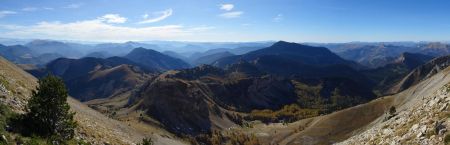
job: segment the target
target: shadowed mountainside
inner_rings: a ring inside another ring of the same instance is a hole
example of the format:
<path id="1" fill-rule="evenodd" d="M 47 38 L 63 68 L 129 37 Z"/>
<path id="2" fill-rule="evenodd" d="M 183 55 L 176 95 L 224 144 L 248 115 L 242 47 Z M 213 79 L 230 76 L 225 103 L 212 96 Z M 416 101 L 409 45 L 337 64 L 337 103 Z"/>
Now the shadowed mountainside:
<path id="1" fill-rule="evenodd" d="M 424 80 L 432 76 L 448 67 L 450 64 L 450 56 L 443 56 L 434 59 L 418 67 L 413 70 L 392 87 L 389 91 L 389 93 L 397 93 L 417 84 L 423 80 Z"/>
<path id="2" fill-rule="evenodd" d="M 49 73 L 61 77 L 65 82 L 69 90 L 70 95 L 81 101 L 86 101 L 94 99 L 112 97 L 133 89 L 138 85 L 143 83 L 146 78 L 150 76 L 146 73 L 152 72 L 152 71 L 127 59 L 118 57 L 113 57 L 105 59 L 86 57 L 87 58 L 74 59 L 61 58 L 53 61 L 46 65 L 44 69 L 30 70 L 28 71 L 35 76 L 40 77 Z"/>
<path id="3" fill-rule="evenodd" d="M 387 95 L 393 92 L 387 91 L 390 89 L 404 77 L 414 69 L 419 66 L 426 63 L 434 57 L 421 54 L 413 53 L 403 53 L 390 63 L 382 67 L 376 68 L 377 69 L 366 70 L 361 73 L 363 73 L 374 82 L 376 83 L 374 90 L 380 95 Z"/>
<path id="4" fill-rule="evenodd" d="M 151 49 L 147 49 L 140 47 L 142 48 L 137 48 L 133 49 L 130 53 L 125 56 L 125 58 L 147 67 L 154 68 L 158 70 L 162 70 L 181 69 L 190 67 L 190 65 L 180 59 L 174 58 Z"/>

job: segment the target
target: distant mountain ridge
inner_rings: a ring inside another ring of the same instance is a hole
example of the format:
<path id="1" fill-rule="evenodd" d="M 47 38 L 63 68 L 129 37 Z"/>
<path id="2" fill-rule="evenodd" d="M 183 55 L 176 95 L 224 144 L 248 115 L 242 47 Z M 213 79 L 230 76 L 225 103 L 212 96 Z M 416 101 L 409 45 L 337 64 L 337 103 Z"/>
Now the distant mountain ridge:
<path id="1" fill-rule="evenodd" d="M 374 68 L 381 67 L 389 63 L 404 52 L 414 52 L 418 51 L 417 48 L 407 47 L 401 46 L 389 45 L 379 44 L 381 45 L 373 46 L 366 46 L 368 45 L 358 47 L 344 51 L 340 52 L 337 52 L 337 54 L 346 59 L 355 61 L 371 68 Z"/>
<path id="2" fill-rule="evenodd" d="M 190 67 L 190 65 L 182 60 L 180 59 L 174 58 L 159 52 L 151 49 L 147 49 L 140 47 L 141 48 L 136 48 L 134 49 L 124 57 L 130 60 L 145 66 L 161 70 L 181 69 Z"/>
<path id="3" fill-rule="evenodd" d="M 257 50 L 238 56 L 224 58 L 215 62 L 214 65 L 220 67 L 224 67 L 227 65 L 238 62 L 239 60 L 252 61 L 256 61 L 259 57 L 268 56 L 281 56 L 285 59 L 288 59 L 295 62 L 310 65 L 315 65 L 322 66 L 326 65 L 343 64 L 347 64 L 353 66 L 357 64 L 345 60 L 336 55 L 327 49 L 323 47 L 314 47 L 295 43 L 291 43 L 283 41 L 280 41 L 269 47 Z"/>
<path id="4" fill-rule="evenodd" d="M 57 58 L 61 57 L 63 56 L 57 53 L 46 53 L 38 54 L 36 53 L 31 49 L 25 46 L 21 45 L 5 46 L 0 44 L 0 55 L 4 57 L 8 60 L 17 64 L 27 64 L 40 65 L 44 65 L 48 62 Z"/>
<path id="5" fill-rule="evenodd" d="M 193 61 L 193 64 L 197 65 L 206 64 L 211 64 L 215 61 L 220 59 L 223 58 L 231 56 L 232 56 L 236 55 L 227 51 L 224 52 L 220 52 L 204 56 L 198 58 Z"/>
<path id="6" fill-rule="evenodd" d="M 57 41 L 45 40 L 34 40 L 24 45 L 29 48 L 36 54 L 53 53 L 57 53 L 62 55 L 66 57 L 77 58 L 83 56 L 83 53 L 78 46 L 82 46 L 82 45 L 70 43 L 66 43 Z"/>

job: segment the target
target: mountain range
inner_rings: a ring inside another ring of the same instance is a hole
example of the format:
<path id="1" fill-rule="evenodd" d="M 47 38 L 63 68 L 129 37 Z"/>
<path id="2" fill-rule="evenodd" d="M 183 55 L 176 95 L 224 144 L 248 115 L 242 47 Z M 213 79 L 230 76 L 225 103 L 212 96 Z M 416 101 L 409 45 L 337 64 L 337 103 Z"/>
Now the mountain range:
<path id="1" fill-rule="evenodd" d="M 0 64 L 7 67 L 0 68 L 0 92 L 18 92 L 19 101 L 13 99 L 14 95 L 7 94 L 0 98 L 0 103 L 8 105 L 20 112 L 37 80 L 26 72 L 38 78 L 51 74 L 63 79 L 69 91 L 71 108 L 79 114 L 77 118 L 81 123 L 79 138 L 98 144 L 94 140 L 115 141 L 111 144 L 132 144 L 145 137 L 152 137 L 159 144 L 217 144 L 243 144 L 256 140 L 264 144 L 324 144 L 341 143 L 354 144 L 366 139 L 375 144 L 387 142 L 383 140 L 375 140 L 378 132 L 381 136 L 401 136 L 415 137 L 411 140 L 397 139 L 401 143 L 415 143 L 425 139 L 431 143 L 446 135 L 440 133 L 440 128 L 435 134 L 428 136 L 433 121 L 419 121 L 427 130 L 414 129 L 414 120 L 409 120 L 405 112 L 414 117 L 414 109 L 419 112 L 429 110 L 433 113 L 446 112 L 446 93 L 449 81 L 447 76 L 450 57 L 446 53 L 447 45 L 439 43 L 371 44 L 333 44 L 331 49 L 316 44 L 310 45 L 281 41 L 269 44 L 265 43 L 220 44 L 196 43 L 189 44 L 161 42 L 150 44 L 132 42 L 91 45 L 83 48 L 77 44 L 39 40 L 24 45 L 6 46 L 0 45 L 0 54 L 8 60 L 0 59 Z M 191 49 L 210 46 L 239 46 L 232 48 L 211 49 L 188 55 L 172 51 L 164 51 L 164 46 L 172 45 Z M 26 67 L 22 65 L 37 61 L 37 56 L 41 56 L 49 63 L 39 62 L 39 67 Z M 442 120 L 444 115 L 426 115 L 435 119 Z M 7 60 L 21 65 L 27 72 L 21 70 Z M 418 130 L 424 133 L 419 135 L 408 135 Z M 403 129 L 395 124 L 409 123 Z M 88 128 L 93 125 L 98 126 L 98 130 Z M 98 136 L 105 133 L 112 134 L 107 137 Z M 104 51 L 113 48 L 116 52 Z M 93 50 L 76 52 L 88 48 Z M 363 136 L 363 131 L 371 136 Z M 71 55 L 57 56 L 61 53 Z M 395 120 L 404 120 L 400 123 Z"/>

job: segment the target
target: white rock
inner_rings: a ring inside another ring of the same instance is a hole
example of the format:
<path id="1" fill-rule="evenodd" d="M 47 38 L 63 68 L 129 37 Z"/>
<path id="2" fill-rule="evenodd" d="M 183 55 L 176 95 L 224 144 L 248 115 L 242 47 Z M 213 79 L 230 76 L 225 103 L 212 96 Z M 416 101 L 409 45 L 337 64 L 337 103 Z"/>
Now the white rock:
<path id="1" fill-rule="evenodd" d="M 418 129 L 419 125 L 420 124 L 414 124 L 411 128 L 410 130 L 412 131 L 416 131 Z"/>
<path id="2" fill-rule="evenodd" d="M 390 129 L 383 129 L 383 134 L 385 135 L 389 135 L 393 133 L 394 132 Z"/>
<path id="3" fill-rule="evenodd" d="M 2 141 L 7 142 L 8 142 L 8 141 L 5 135 L 1 135 Z"/>
<path id="4" fill-rule="evenodd" d="M 427 128 L 426 125 L 424 125 L 418 130 L 422 133 L 426 133 Z"/>
<path id="5" fill-rule="evenodd" d="M 416 137 L 419 138 L 424 134 L 421 132 L 419 132 Z"/>

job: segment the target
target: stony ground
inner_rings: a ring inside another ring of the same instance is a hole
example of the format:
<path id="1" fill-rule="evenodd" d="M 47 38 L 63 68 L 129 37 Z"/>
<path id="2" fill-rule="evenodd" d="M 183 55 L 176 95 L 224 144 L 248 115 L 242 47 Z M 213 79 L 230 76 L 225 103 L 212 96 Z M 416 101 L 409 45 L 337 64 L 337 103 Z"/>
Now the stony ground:
<path id="1" fill-rule="evenodd" d="M 450 101 L 450 87 L 448 84 L 437 91 L 430 95 L 425 96 L 411 104 L 408 104 L 409 108 L 396 113 L 394 115 L 386 114 L 382 122 L 360 134 L 352 137 L 345 141 L 337 144 L 388 144 L 392 145 L 401 144 L 445 144 L 444 139 L 448 133 L 448 129 L 450 129 L 450 111 L 449 107 Z"/>

